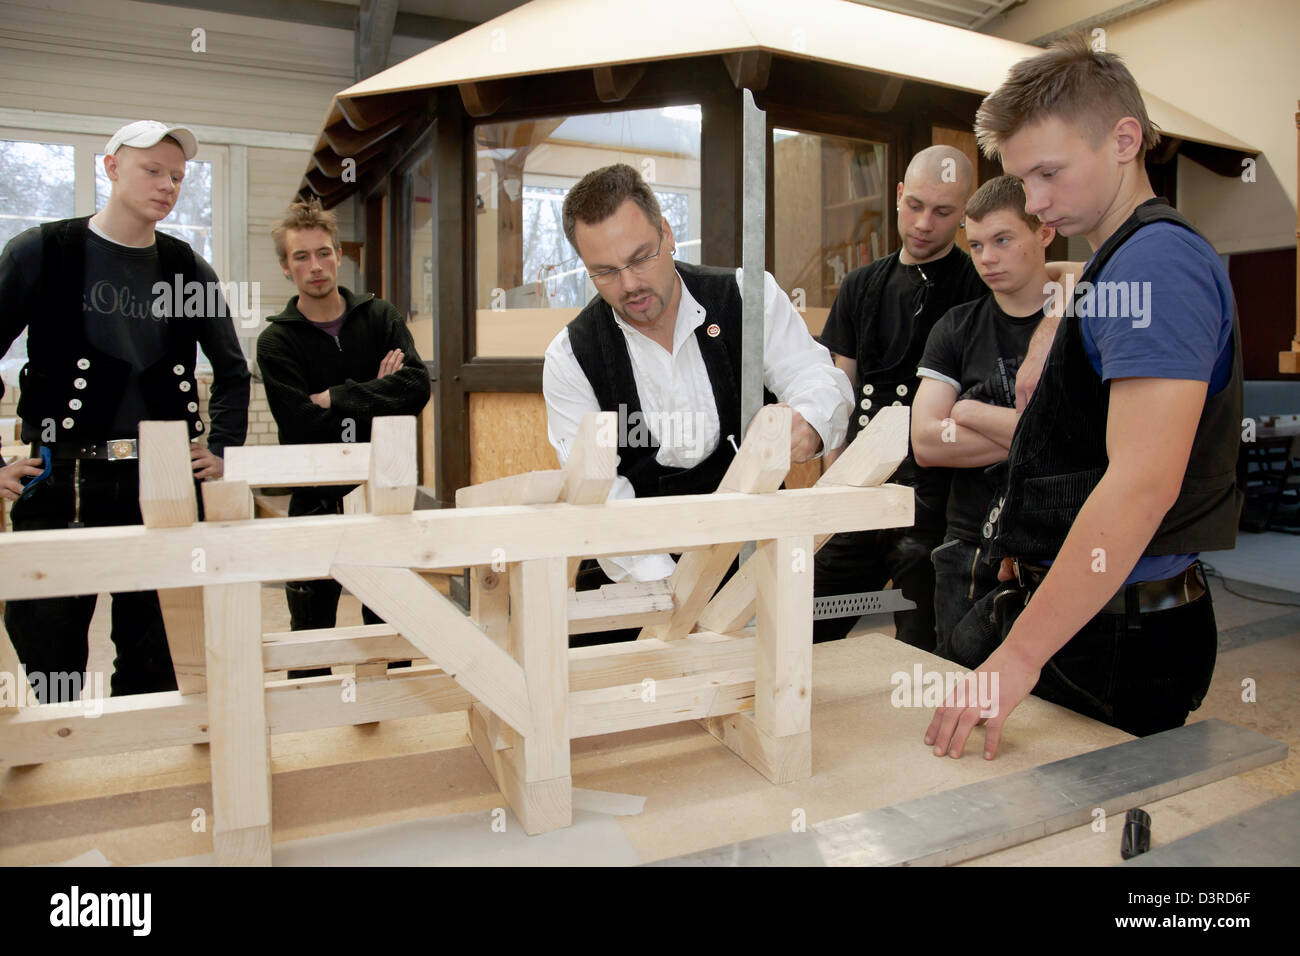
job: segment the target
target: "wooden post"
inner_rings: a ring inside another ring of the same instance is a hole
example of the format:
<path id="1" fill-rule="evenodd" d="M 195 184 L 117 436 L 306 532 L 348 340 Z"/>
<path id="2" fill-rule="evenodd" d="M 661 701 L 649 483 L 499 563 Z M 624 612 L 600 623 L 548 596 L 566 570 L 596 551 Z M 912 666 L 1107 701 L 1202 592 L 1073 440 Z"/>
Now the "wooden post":
<path id="1" fill-rule="evenodd" d="M 572 821 L 572 790 L 568 728 L 569 662 L 564 558 L 549 558 L 524 562 L 514 567 L 510 575 L 511 642 L 524 673 L 532 730 L 513 739 L 514 746 L 505 747 L 488 711 L 476 706 L 471 713 L 471 741 L 529 835 L 569 826 Z"/>
<path id="2" fill-rule="evenodd" d="M 152 528 L 183 527 L 193 524 L 197 518 L 197 505 L 191 467 L 187 426 L 182 421 L 140 422 L 138 447 L 139 459 L 139 493 L 141 512 L 146 526 Z M 157 591 L 178 688 L 183 696 L 201 693 L 205 690 L 205 668 L 203 588 L 197 586 Z M 201 581 L 201 571 L 196 570 L 195 579 Z M 202 560 L 202 554 L 194 556 L 196 563 Z"/>
<path id="3" fill-rule="evenodd" d="M 259 582 L 211 586 L 205 589 L 204 607 L 207 636 L 208 719 L 213 801 L 213 844 L 217 865 L 244 866 L 268 866 L 271 862 L 271 771 L 262 664 L 261 591 Z"/>
<path id="4" fill-rule="evenodd" d="M 617 474 L 618 418 L 615 412 L 599 412 L 584 416 L 565 464 L 561 499 L 571 504 L 598 504 L 606 501 Z M 582 556 L 573 556 L 568 559 L 566 579 L 568 587 L 573 587 Z"/>
<path id="5" fill-rule="evenodd" d="M 813 542 L 810 534 L 760 542 L 751 563 L 757 592 L 757 644 L 755 666 L 754 713 L 704 719 L 705 728 L 774 783 L 785 783 L 811 776 L 811 660 L 813 584 Z"/>
<path id="6" fill-rule="evenodd" d="M 413 510 L 417 484 L 416 419 L 412 416 L 387 416 L 375 418 L 372 423 L 369 479 L 367 483 L 369 510 L 376 515 L 409 514 Z"/>

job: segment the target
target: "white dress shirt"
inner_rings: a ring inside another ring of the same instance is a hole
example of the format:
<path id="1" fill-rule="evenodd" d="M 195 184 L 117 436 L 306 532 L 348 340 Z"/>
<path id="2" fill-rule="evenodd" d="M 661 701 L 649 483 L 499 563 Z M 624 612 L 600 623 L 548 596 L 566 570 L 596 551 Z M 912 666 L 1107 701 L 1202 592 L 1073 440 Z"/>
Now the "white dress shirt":
<path id="1" fill-rule="evenodd" d="M 706 312 L 678 277 L 681 293 L 671 354 L 614 313 L 615 322 L 623 332 L 646 425 L 659 447 L 655 461 L 668 468 L 690 468 L 707 458 L 721 441 L 732 439 L 738 448 L 744 436 L 721 436 L 714 393 L 694 331 L 707 320 Z M 813 339 L 800 315 L 769 273 L 764 273 L 764 385 L 782 401 L 797 410 L 822 438 L 822 451 L 835 448 L 844 441 L 853 400 L 851 385 L 843 371 L 835 367 L 828 350 Z M 601 410 L 592 387 L 574 356 L 566 327 L 552 341 L 544 354 L 543 389 L 548 418 L 548 437 L 563 466 L 584 415 Z M 669 577 L 675 564 L 667 553 L 599 559 L 601 567 L 612 580 L 650 581 Z M 636 497 L 630 481 L 619 475 L 611 488 L 610 500 Z M 742 269 L 736 269 L 736 282 L 742 284 Z M 600 304 L 611 315 L 608 304 Z"/>

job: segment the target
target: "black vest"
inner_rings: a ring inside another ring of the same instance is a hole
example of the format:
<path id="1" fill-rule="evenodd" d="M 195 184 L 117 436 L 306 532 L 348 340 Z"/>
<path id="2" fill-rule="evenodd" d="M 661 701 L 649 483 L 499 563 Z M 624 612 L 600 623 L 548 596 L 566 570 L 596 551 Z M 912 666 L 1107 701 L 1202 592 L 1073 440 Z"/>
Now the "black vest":
<path id="1" fill-rule="evenodd" d="M 856 391 L 846 439 L 849 443 L 883 407 L 901 405 L 911 408 L 920 380 L 917 371 L 930 331 L 941 317 L 954 306 L 984 295 L 987 291 L 967 253 L 955 246 L 950 255 L 959 258 L 943 275 L 942 281 L 935 279 L 920 316 L 884 316 L 882 295 L 894 270 L 902 266 L 898 251 L 866 267 L 871 271 L 856 311 L 859 318 Z M 912 455 L 909 436 L 909 455 L 889 480 L 916 489 L 915 533 L 925 537 L 942 536 L 946 525 L 946 512 L 952 470 L 941 467 L 919 468 Z M 888 354 L 880 354 L 879 336 L 872 326 L 889 318 L 903 323 L 905 332 Z"/>
<path id="2" fill-rule="evenodd" d="M 607 303 L 597 294 L 567 327 L 572 351 L 595 394 L 601 410 L 619 412 L 619 474 L 630 481 L 638 497 L 713 493 L 736 454 L 728 435 L 739 445 L 742 440 L 740 399 L 742 299 L 734 270 L 678 262 L 674 264 L 686 289 L 706 311 L 705 320 L 694 332 L 712 386 L 720 428 L 719 440 L 713 452 L 691 468 L 666 468 L 654 459 L 660 447 L 644 425 L 641 405 L 623 331 L 619 328 Z M 764 389 L 764 403 L 774 401 L 772 394 Z M 718 335 L 708 335 L 709 329 L 716 326 Z"/>
<path id="3" fill-rule="evenodd" d="M 125 436 L 113 434 L 112 422 L 131 369 L 128 362 L 95 349 L 87 340 L 83 304 L 87 217 L 47 223 L 41 226 L 42 248 L 41 277 L 32 302 L 28 326 L 28 362 L 21 371 L 18 413 L 24 423 L 24 441 L 33 441 L 48 433 L 48 423 L 53 422 L 55 440 L 91 444 Z M 195 374 L 198 320 L 182 318 L 167 319 L 167 339 L 163 357 L 141 372 L 141 386 L 152 420 L 186 420 L 192 439 L 203 433 Z M 186 243 L 157 231 L 155 235 L 162 274 L 170 290 L 180 274 L 182 284 L 200 281 L 193 252 Z"/>
<path id="4" fill-rule="evenodd" d="M 887 320 L 882 311 L 884 290 L 895 269 L 901 267 L 900 254 L 896 252 L 870 265 L 866 285 L 855 310 L 858 316 L 856 409 L 851 415 L 846 441 L 851 442 L 882 407 L 893 405 L 911 406 L 920 381 L 917 371 L 929 334 L 938 320 L 952 307 L 984 295 L 987 291 L 967 254 L 955 246 L 951 253 L 958 261 L 945 271 L 943 281 L 935 281 L 927 296 L 922 315 L 892 317 L 905 325 L 905 332 L 886 356 L 880 353 L 880 337 L 874 330 L 874 324 Z"/>
<path id="5" fill-rule="evenodd" d="M 1107 468 L 1106 437 L 1110 385 L 1095 371 L 1085 351 L 1080 322 L 1074 308 L 1084 290 L 1078 289 L 1059 325 L 1039 383 L 1017 426 L 1009 453 L 1006 495 L 985 529 L 994 531 L 991 557 L 1007 555 L 1031 561 L 1055 558 L 1079 511 Z M 1234 302 L 1232 321 L 1233 362 L 1230 380 L 1218 394 L 1206 397 L 1178 497 L 1142 554 L 1150 556 L 1192 553 L 1233 548 L 1243 497 L 1235 482 L 1242 412 L 1242 366 L 1239 325 Z M 1167 221 L 1201 234 L 1162 198 L 1140 205 L 1097 252 L 1080 281 L 1094 282 L 1103 266 L 1135 231 L 1152 222 Z"/>

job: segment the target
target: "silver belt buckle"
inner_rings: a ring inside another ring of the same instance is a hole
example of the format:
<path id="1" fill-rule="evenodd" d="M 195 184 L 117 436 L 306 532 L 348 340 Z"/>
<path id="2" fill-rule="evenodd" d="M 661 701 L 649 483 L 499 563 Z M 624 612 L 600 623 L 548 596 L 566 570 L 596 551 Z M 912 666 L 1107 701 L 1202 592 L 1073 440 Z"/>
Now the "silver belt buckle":
<path id="1" fill-rule="evenodd" d="M 138 439 L 122 439 L 110 440 L 107 444 L 108 460 L 117 460 L 138 459 Z"/>

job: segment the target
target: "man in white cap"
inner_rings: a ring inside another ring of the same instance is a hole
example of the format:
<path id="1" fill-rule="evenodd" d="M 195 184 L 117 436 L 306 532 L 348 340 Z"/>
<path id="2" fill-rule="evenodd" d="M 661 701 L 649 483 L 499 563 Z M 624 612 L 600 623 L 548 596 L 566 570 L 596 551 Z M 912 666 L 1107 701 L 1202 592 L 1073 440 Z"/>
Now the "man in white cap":
<path id="1" fill-rule="evenodd" d="M 137 427 L 142 420 L 183 420 L 189 428 L 194 478 L 221 477 L 223 448 L 244 443 L 250 376 L 214 271 L 189 245 L 154 228 L 171 212 L 197 142 L 189 129 L 143 120 L 120 128 L 105 147 L 104 169 L 113 186 L 108 204 L 94 216 L 45 223 L 13 238 L 0 255 L 0 355 L 27 328 L 29 360 L 20 375 L 22 440 L 31 444 L 32 457 L 0 470 L 0 495 L 16 501 L 11 514 L 15 531 L 139 524 Z M 5 627 L 42 703 L 83 687 L 88 654 L 87 635 L 96 595 L 7 602 L 4 612 Z M 112 636 L 117 652 L 111 684 L 113 696 L 175 689 L 176 685 L 156 591 L 113 594 Z M 199 412 L 195 347 L 202 346 L 214 373 L 206 447 L 196 441 L 207 431 Z M 174 290 L 198 282 L 205 294 L 193 297 L 177 302 Z"/>

